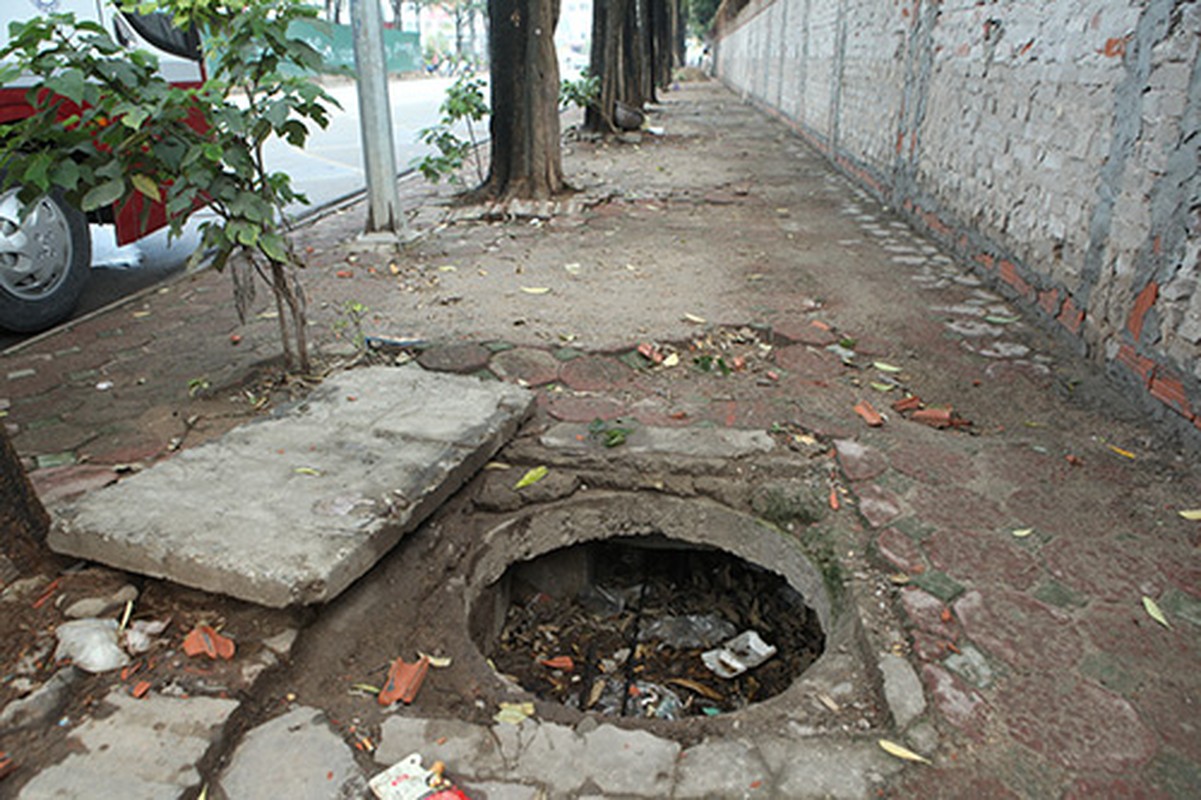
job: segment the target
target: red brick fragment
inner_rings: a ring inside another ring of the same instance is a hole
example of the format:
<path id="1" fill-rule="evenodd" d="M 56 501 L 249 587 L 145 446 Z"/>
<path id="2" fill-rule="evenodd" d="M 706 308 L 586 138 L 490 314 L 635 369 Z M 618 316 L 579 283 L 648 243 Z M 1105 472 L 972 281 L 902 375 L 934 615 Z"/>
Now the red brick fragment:
<path id="1" fill-rule="evenodd" d="M 915 395 L 910 395 L 892 404 L 893 410 L 899 413 L 903 413 L 915 410 L 921 408 L 922 402 L 920 398 Z"/>
<path id="2" fill-rule="evenodd" d="M 1059 293 L 1057 289 L 1042 291 L 1038 293 L 1038 304 L 1049 316 L 1055 316 L 1058 314 L 1060 307 Z"/>
<path id="3" fill-rule="evenodd" d="M 953 426 L 952 415 L 954 414 L 950 408 L 927 408 L 915 411 L 910 418 L 913 421 L 928 425 L 939 429 Z"/>
<path id="4" fill-rule="evenodd" d="M 1177 378 L 1161 374 L 1157 371 L 1151 378 L 1150 391 L 1153 396 L 1187 418 L 1193 420 L 1193 413 L 1182 382 Z"/>
<path id="5" fill-rule="evenodd" d="M 1062 325 L 1073 334 L 1079 334 L 1082 325 L 1085 317 L 1084 311 L 1076 306 L 1072 297 L 1068 296 L 1064 300 L 1057 318 Z"/>
<path id="6" fill-rule="evenodd" d="M 405 662 L 402 658 L 397 658 L 390 667 L 387 681 L 377 697 L 380 706 L 389 706 L 398 700 L 406 704 L 411 704 L 415 698 L 428 672 L 430 662 L 426 656 L 421 656 L 416 663 Z"/>
<path id="7" fill-rule="evenodd" d="M 885 423 L 881 416 L 868 401 L 864 400 L 854 406 L 854 411 L 864 420 L 866 424 L 872 427 L 880 427 Z"/>
<path id="8" fill-rule="evenodd" d="M 1138 355 L 1130 345 L 1121 345 L 1115 360 L 1129 367 L 1143 382 L 1149 389 L 1156 367 L 1155 362 L 1148 358 Z"/>
<path id="9" fill-rule="evenodd" d="M 1158 284 L 1154 281 L 1150 281 L 1139 293 L 1136 298 L 1127 322 L 1127 328 L 1137 343 L 1140 338 L 1146 314 L 1154 305 L 1158 296 Z"/>

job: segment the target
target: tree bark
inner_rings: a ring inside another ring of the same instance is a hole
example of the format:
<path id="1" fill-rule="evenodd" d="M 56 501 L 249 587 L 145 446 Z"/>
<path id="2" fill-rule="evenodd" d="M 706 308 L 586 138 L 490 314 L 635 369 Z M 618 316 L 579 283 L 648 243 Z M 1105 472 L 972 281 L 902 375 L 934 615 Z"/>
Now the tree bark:
<path id="1" fill-rule="evenodd" d="M 7 433 L 0 424 L 0 551 L 22 572 L 28 571 L 38 559 L 50 522 L 50 518 L 33 489 L 21 465 L 19 457 L 8 438 Z"/>
<path id="2" fill-rule="evenodd" d="M 490 174 L 479 191 L 495 199 L 548 199 L 565 189 L 562 169 L 558 101 L 560 79 L 553 37 L 560 10 L 559 0 L 489 0 L 492 111 L 490 120 L 491 142 Z"/>

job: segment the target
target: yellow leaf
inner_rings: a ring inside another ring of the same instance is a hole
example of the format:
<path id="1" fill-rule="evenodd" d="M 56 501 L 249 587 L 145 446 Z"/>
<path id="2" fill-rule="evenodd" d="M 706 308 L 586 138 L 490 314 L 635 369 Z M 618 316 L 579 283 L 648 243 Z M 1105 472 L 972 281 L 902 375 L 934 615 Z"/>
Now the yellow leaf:
<path id="1" fill-rule="evenodd" d="M 887 384 L 879 382 L 871 382 L 870 385 L 874 390 L 881 392 L 888 392 L 893 390 L 895 386 L 891 384 Z"/>
<path id="2" fill-rule="evenodd" d="M 374 695 L 378 695 L 380 692 L 380 688 L 370 684 L 362 683 L 352 684 L 351 689 Z"/>
<path id="3" fill-rule="evenodd" d="M 452 658 L 448 656 L 440 657 L 427 654 L 419 651 L 419 656 L 426 659 L 432 668 L 446 668 L 452 665 Z"/>
<path id="4" fill-rule="evenodd" d="M 1182 510 L 1178 511 L 1179 516 L 1187 520 L 1194 521 L 1201 521 L 1201 508 L 1196 509 Z"/>
<path id="5" fill-rule="evenodd" d="M 896 743 L 886 739 L 880 739 L 878 742 L 879 746 L 891 755 L 901 759 L 911 761 L 928 764 L 931 763 L 928 759 Z"/>
<path id="6" fill-rule="evenodd" d="M 1017 538 L 1024 538 L 1030 536 L 1033 532 L 1033 528 L 1023 528 L 1021 529 L 1016 529 L 1012 531 L 1012 535 Z"/>
<path id="7" fill-rule="evenodd" d="M 546 287 L 521 287 L 522 292 L 533 295 L 541 295 L 549 293 L 550 289 Z"/>
<path id="8" fill-rule="evenodd" d="M 313 476 L 320 476 L 320 471 L 316 469 L 309 467 L 298 467 L 294 469 L 294 473 Z"/>
<path id="9" fill-rule="evenodd" d="M 663 359 L 662 365 L 667 368 L 670 368 L 678 365 L 680 361 L 680 356 L 676 353 L 670 353 Z"/>
<path id="10" fill-rule="evenodd" d="M 142 174 L 134 174 L 131 178 L 131 182 L 139 192 L 155 202 L 161 202 L 161 194 L 157 184 L 152 177 Z"/>
<path id="11" fill-rule="evenodd" d="M 438 271 L 443 272 L 453 272 L 457 271 L 457 267 L 453 265 L 446 265 L 438 267 Z"/>
<path id="12" fill-rule="evenodd" d="M 500 710 L 494 715 L 493 719 L 498 723 L 519 724 L 527 718 L 533 715 L 535 710 L 533 702 L 516 703 L 502 702 L 499 704 Z"/>
<path id="13" fill-rule="evenodd" d="M 878 371 L 889 373 L 898 373 L 902 371 L 902 368 L 896 366 L 885 362 L 876 361 L 872 364 Z"/>
<path id="14" fill-rule="evenodd" d="M 1154 599 L 1144 595 L 1142 598 L 1143 605 L 1149 616 L 1165 627 L 1169 628 L 1171 627 L 1166 617 Z"/>
<path id="15" fill-rule="evenodd" d="M 518 490 L 536 483 L 544 478 L 548 473 L 548 467 L 541 465 L 527 471 L 520 480 L 516 483 L 514 488 Z"/>
<path id="16" fill-rule="evenodd" d="M 683 317 L 684 320 L 695 324 L 705 324 L 706 320 L 702 317 L 688 313 L 685 313 Z"/>
<path id="17" fill-rule="evenodd" d="M 498 461 L 490 461 L 484 465 L 483 469 L 488 470 L 507 470 L 511 468 L 511 465 L 507 463 Z"/>
<path id="18" fill-rule="evenodd" d="M 1110 450 L 1116 454 L 1129 459 L 1134 459 L 1137 457 L 1134 453 L 1111 444 L 1107 445 Z"/>

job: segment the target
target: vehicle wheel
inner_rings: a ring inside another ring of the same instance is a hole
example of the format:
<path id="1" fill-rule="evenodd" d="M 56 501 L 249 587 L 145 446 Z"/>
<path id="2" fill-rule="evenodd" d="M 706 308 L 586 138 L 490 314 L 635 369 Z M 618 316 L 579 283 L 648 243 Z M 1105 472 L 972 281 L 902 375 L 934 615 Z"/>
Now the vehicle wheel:
<path id="1" fill-rule="evenodd" d="M 55 192 L 39 200 L 34 208 L 23 216 L 24 205 L 17 198 L 18 188 L 0 194 L 0 327 L 23 333 L 42 330 L 66 319 L 74 309 L 90 274 L 91 264 L 90 234 L 85 216 L 65 201 L 60 193 Z"/>

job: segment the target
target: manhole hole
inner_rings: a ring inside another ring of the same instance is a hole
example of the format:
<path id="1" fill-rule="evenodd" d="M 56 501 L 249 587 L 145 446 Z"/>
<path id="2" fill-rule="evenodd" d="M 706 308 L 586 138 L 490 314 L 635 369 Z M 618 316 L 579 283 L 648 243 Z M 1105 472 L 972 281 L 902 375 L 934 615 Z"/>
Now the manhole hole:
<path id="1" fill-rule="evenodd" d="M 511 567 L 507 574 L 509 604 L 503 627 L 488 653 L 499 671 L 541 698 L 604 715 L 670 719 L 735 711 L 783 692 L 822 653 L 825 637 L 816 614 L 783 578 L 723 551 L 654 536 L 612 540 L 569 547 Z"/>
<path id="2" fill-rule="evenodd" d="M 832 609 L 821 576 L 792 540 L 754 518 L 708 502 L 640 496 L 595 497 L 513 519 L 490 532 L 491 544 L 477 571 L 470 608 L 471 638 L 498 672 L 535 696 L 575 710 L 617 717 L 670 719 L 724 715 L 767 700 L 788 690 L 825 651 Z"/>

